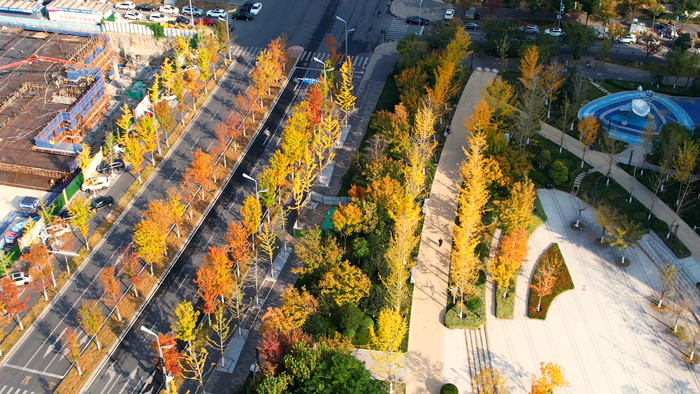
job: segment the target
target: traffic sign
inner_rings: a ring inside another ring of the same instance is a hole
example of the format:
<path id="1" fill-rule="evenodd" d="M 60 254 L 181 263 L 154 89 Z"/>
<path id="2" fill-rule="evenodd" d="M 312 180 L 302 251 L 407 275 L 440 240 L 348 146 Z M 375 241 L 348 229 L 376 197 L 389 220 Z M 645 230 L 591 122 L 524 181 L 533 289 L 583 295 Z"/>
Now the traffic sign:
<path id="1" fill-rule="evenodd" d="M 314 78 L 301 78 L 300 80 L 301 82 L 310 83 L 318 83 L 318 79 Z"/>

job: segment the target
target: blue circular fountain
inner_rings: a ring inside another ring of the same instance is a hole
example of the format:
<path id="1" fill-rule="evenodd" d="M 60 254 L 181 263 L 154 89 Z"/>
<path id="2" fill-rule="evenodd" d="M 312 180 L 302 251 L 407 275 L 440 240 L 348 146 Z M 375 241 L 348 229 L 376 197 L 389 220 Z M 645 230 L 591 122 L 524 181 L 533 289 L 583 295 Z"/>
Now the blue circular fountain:
<path id="1" fill-rule="evenodd" d="M 669 96 L 651 91 L 643 91 L 641 85 L 637 91 L 631 91 L 616 93 L 599 98 L 585 105 L 578 113 L 579 119 L 592 116 L 600 120 L 611 137 L 631 144 L 642 145 L 644 132 L 648 129 L 657 134 L 662 126 L 669 122 L 676 122 L 690 128 L 700 123 L 700 99 L 696 98 Z"/>

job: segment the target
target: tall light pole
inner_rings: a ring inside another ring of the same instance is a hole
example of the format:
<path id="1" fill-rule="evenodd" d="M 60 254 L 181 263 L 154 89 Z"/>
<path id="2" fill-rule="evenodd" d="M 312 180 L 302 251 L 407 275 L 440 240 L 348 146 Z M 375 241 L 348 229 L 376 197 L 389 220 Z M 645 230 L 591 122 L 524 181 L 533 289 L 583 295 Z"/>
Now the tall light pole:
<path id="1" fill-rule="evenodd" d="M 563 0 L 560 0 L 560 8 L 558 18 L 558 29 L 562 28 L 561 27 L 561 23 L 562 15 L 564 11 L 564 9 Z"/>
<path id="2" fill-rule="evenodd" d="M 245 173 L 243 173 L 242 176 L 247 179 L 253 181 L 255 184 L 255 191 L 256 199 L 260 200 L 259 199 L 259 194 L 262 193 L 268 192 L 267 188 L 261 191 L 258 190 L 258 185 L 257 180 Z"/>
<path id="3" fill-rule="evenodd" d="M 160 360 L 162 361 L 163 373 L 165 377 L 165 387 L 166 393 L 169 393 L 169 381 L 171 380 L 169 375 L 167 372 L 163 354 L 162 349 L 168 349 L 172 348 L 172 345 L 161 346 L 160 344 L 158 335 L 156 333 L 144 326 L 141 326 L 140 329 L 149 335 L 151 335 L 156 338 L 159 355 Z"/>
<path id="4" fill-rule="evenodd" d="M 422 21 L 422 4 L 423 0 L 420 0 L 419 5 L 419 25 L 422 26 L 423 26 Z M 422 32 L 422 29 L 421 30 Z"/>
<path id="5" fill-rule="evenodd" d="M 326 69 L 326 63 L 322 61 L 316 57 L 313 57 L 313 60 L 323 65 L 323 72 L 324 78 L 327 82 L 327 71 L 332 71 L 335 69 L 333 68 Z"/>
<path id="6" fill-rule="evenodd" d="M 348 26 L 347 21 L 346 21 L 338 16 L 335 18 L 341 21 L 345 24 L 345 43 L 344 41 L 345 47 L 345 51 L 346 59 L 348 56 L 348 33 L 356 30 L 355 29 L 355 28 L 348 30 Z"/>

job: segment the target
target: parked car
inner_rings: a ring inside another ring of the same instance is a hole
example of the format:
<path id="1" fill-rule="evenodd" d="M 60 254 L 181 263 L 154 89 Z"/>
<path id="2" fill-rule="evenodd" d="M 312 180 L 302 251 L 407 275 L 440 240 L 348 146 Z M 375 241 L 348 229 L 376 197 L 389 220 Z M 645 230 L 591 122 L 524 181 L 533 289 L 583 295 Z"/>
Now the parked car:
<path id="1" fill-rule="evenodd" d="M 95 178 L 90 178 L 84 181 L 81 187 L 81 190 L 86 191 L 102 190 L 106 189 L 110 187 L 111 183 L 108 177 L 93 177 Z"/>
<path id="2" fill-rule="evenodd" d="M 177 16 L 175 19 L 175 23 L 189 24 L 190 23 L 190 19 L 182 16 Z"/>
<path id="3" fill-rule="evenodd" d="M 102 161 L 96 168 L 96 172 L 103 174 L 109 173 L 111 171 L 122 172 L 125 168 L 125 162 L 121 159 L 117 159 L 110 163 L 105 162 L 107 161 Z"/>
<path id="4" fill-rule="evenodd" d="M 445 19 L 453 19 L 455 12 L 455 10 L 453 9 L 448 9 L 445 11 L 444 18 Z"/>
<path id="5" fill-rule="evenodd" d="M 58 214 L 58 218 L 59 217 L 67 221 L 71 221 L 73 218 L 67 208 L 63 208 Z"/>
<path id="6" fill-rule="evenodd" d="M 238 11 L 240 13 L 250 13 L 251 10 L 253 6 L 253 3 L 249 2 L 247 2 L 242 5 L 241 6 Z"/>
<path id="7" fill-rule="evenodd" d="M 464 24 L 465 29 L 473 29 L 475 30 L 480 28 L 479 24 L 474 22 L 468 22 Z"/>
<path id="8" fill-rule="evenodd" d="M 159 9 L 155 6 L 151 4 L 141 4 L 136 7 L 136 10 L 140 11 L 149 12 L 154 12 L 158 10 Z"/>
<path id="9" fill-rule="evenodd" d="M 114 203 L 114 198 L 110 196 L 99 196 L 97 197 L 91 201 L 91 208 L 94 210 L 99 210 L 105 207 L 111 207 Z"/>
<path id="10" fill-rule="evenodd" d="M 149 16 L 149 21 L 156 22 L 164 22 L 168 21 L 168 17 L 161 13 L 154 13 Z"/>
<path id="11" fill-rule="evenodd" d="M 249 13 L 253 15 L 258 15 L 262 8 L 262 3 L 258 2 L 256 3 L 254 3 L 250 8 L 250 9 Z"/>
<path id="12" fill-rule="evenodd" d="M 116 9 L 125 10 L 132 10 L 136 8 L 136 6 L 134 2 L 130 1 L 123 1 L 125 2 L 120 2 L 114 5 L 115 10 Z"/>
<path id="13" fill-rule="evenodd" d="M 196 16 L 200 17 L 204 15 L 204 11 L 201 9 L 197 7 L 192 7 L 186 6 L 182 8 L 181 13 L 183 15 L 193 17 L 191 16 Z"/>
<path id="14" fill-rule="evenodd" d="M 226 18 L 227 14 L 225 10 L 221 9 L 214 9 L 206 12 L 206 16 L 208 17 L 215 18 Z"/>
<path id="15" fill-rule="evenodd" d="M 239 11 L 239 12 L 233 15 L 232 18 L 236 20 L 244 20 L 249 21 L 254 19 L 254 15 L 248 12 L 243 12 Z"/>
<path id="16" fill-rule="evenodd" d="M 180 11 L 179 10 L 177 7 L 170 5 L 163 5 L 165 6 L 161 6 L 159 9 L 160 12 L 166 14 L 176 14 Z"/>
<path id="17" fill-rule="evenodd" d="M 623 43 L 634 43 L 636 40 L 636 36 L 632 34 L 629 34 L 625 36 L 617 39 L 618 42 Z"/>
<path id="18" fill-rule="evenodd" d="M 197 20 L 195 23 L 197 25 L 212 26 L 216 24 L 216 19 L 213 19 L 209 17 L 204 17 L 202 18 Z"/>
<path id="19" fill-rule="evenodd" d="M 21 286 L 29 284 L 32 280 L 32 276 L 23 272 L 15 272 L 11 274 L 11 278 L 14 282 L 16 286 Z"/>
<path id="20" fill-rule="evenodd" d="M 429 20 L 427 18 L 423 18 L 418 16 L 411 16 L 406 19 L 406 22 L 409 24 L 424 25 L 428 25 L 429 24 Z"/>
<path id="21" fill-rule="evenodd" d="M 661 43 L 658 39 L 654 38 L 653 37 L 650 41 L 652 45 L 660 45 Z M 645 45 L 645 39 L 642 37 L 640 37 L 637 41 L 638 44 Z"/>
<path id="22" fill-rule="evenodd" d="M 538 34 L 539 32 L 539 26 L 530 24 L 530 25 L 523 26 L 519 26 L 518 29 L 518 30 L 523 31 L 527 34 Z"/>
<path id="23" fill-rule="evenodd" d="M 40 199 L 35 197 L 27 196 L 22 198 L 19 203 L 20 211 L 29 214 L 35 214 L 40 203 Z"/>
<path id="24" fill-rule="evenodd" d="M 130 11 L 124 14 L 124 18 L 128 20 L 139 20 L 143 18 L 143 15 L 135 11 Z"/>
<path id="25" fill-rule="evenodd" d="M 559 37 L 563 35 L 564 34 L 561 28 L 553 28 L 551 29 L 546 29 L 544 33 L 544 34 L 549 35 L 556 37 Z"/>

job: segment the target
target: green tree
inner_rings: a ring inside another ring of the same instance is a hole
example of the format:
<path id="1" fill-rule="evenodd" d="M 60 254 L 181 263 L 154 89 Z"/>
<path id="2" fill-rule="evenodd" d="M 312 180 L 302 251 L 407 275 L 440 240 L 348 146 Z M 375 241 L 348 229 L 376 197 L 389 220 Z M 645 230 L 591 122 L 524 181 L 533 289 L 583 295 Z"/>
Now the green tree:
<path id="1" fill-rule="evenodd" d="M 638 222 L 629 220 L 624 216 L 615 229 L 614 229 L 612 241 L 610 239 L 609 244 L 619 250 L 623 249 L 623 255 L 621 259 L 623 265 L 625 263 L 626 253 L 629 247 L 634 247 L 641 239 L 645 233 L 645 232 Z"/>
<path id="2" fill-rule="evenodd" d="M 565 23 L 563 26 L 564 38 L 566 44 L 570 45 L 574 58 L 578 59 L 581 53 L 586 51 L 594 45 L 597 35 L 595 31 L 592 27 L 587 26 L 576 23 Z"/>
<path id="3" fill-rule="evenodd" d="M 553 181 L 557 186 L 564 186 L 568 180 L 569 169 L 567 167 L 564 162 L 560 160 L 555 160 L 552 164 L 549 171 L 549 174 Z"/>
<path id="4" fill-rule="evenodd" d="M 330 269 L 323 277 L 319 285 L 321 289 L 321 294 L 328 297 L 339 306 L 349 303 L 355 305 L 363 298 L 369 295 L 369 290 L 371 286 L 371 280 L 358 268 L 349 264 L 347 259 L 337 266 Z"/>

